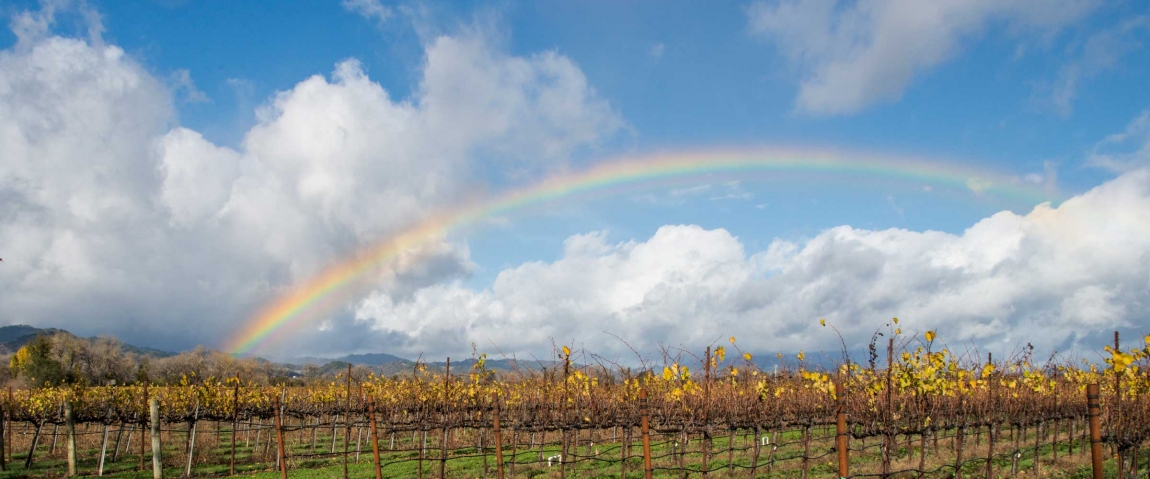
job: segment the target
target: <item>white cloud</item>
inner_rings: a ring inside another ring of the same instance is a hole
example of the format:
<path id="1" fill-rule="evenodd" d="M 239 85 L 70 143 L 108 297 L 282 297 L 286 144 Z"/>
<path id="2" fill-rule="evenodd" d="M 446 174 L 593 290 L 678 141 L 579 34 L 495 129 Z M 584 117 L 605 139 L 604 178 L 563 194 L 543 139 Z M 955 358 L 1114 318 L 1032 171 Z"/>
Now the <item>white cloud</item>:
<path id="1" fill-rule="evenodd" d="M 754 194 L 743 189 L 739 181 L 728 181 L 723 183 L 713 184 L 709 183 L 681 188 L 672 188 L 664 192 L 646 193 L 632 197 L 635 201 L 655 206 L 677 206 L 685 204 L 692 199 L 705 197 L 709 201 L 746 200 L 754 199 Z"/>
<path id="2" fill-rule="evenodd" d="M 595 144 L 624 127 L 623 121 L 604 99 L 600 99 L 578 67 L 568 58 L 550 51 L 526 57 L 512 57 L 491 48 L 483 32 L 479 31 L 463 37 L 439 37 L 429 45 L 419 105 L 423 111 L 423 121 L 437 132 L 438 141 L 446 142 L 477 143 L 500 156 L 529 161 L 550 161 L 567 156 L 578 146 Z"/>
<path id="3" fill-rule="evenodd" d="M 180 69 L 173 72 L 171 76 L 172 89 L 176 92 L 182 92 L 183 96 L 183 102 L 188 103 L 198 103 L 209 102 L 210 98 L 203 92 L 197 88 L 191 77 L 189 69 Z"/>
<path id="4" fill-rule="evenodd" d="M 1132 120 L 1125 128 L 1123 132 L 1110 135 L 1094 145 L 1087 158 L 1087 165 L 1117 172 L 1121 172 L 1150 165 L 1150 110 L 1144 110 L 1140 115 Z"/>
<path id="5" fill-rule="evenodd" d="M 649 56 L 656 61 L 661 59 L 665 52 L 666 47 L 665 44 L 660 42 L 652 45 L 649 51 Z"/>
<path id="6" fill-rule="evenodd" d="M 405 227 L 434 208 L 453 203 L 474 183 L 471 173 L 484 153 L 510 151 L 507 169 L 523 164 L 541 168 L 563 162 L 574 150 L 604 141 L 622 126 L 620 116 L 595 93 L 576 64 L 552 51 L 528 57 L 509 56 L 491 45 L 481 31 L 440 37 L 427 44 L 423 78 L 409 99 L 396 99 L 371 79 L 354 59 L 339 63 L 330 77 L 315 75 L 274 96 L 258 110 L 256 121 L 238 149 L 214 145 L 197 132 L 177 126 L 173 99 L 183 74 L 167 85 L 116 46 L 49 34 L 55 10 L 17 15 L 21 43 L 0 54 L 0 184 L 0 243 L 5 261 L 0 271 L 0 304 L 4 304 L 2 321 L 68 328 L 82 334 L 113 333 L 131 341 L 176 348 L 217 341 L 266 303 L 329 263 Z M 442 278 L 464 275 L 473 268 L 466 246 L 434 242 L 368 277 L 367 285 L 399 299 Z M 328 324 L 348 325 L 335 316 Z"/>
<path id="7" fill-rule="evenodd" d="M 647 352 L 661 343 L 696 347 L 733 333 L 744 347 L 759 351 L 831 348 L 834 338 L 816 323 L 822 317 L 838 326 L 852 348 L 863 347 L 877 324 L 896 315 L 909 330 L 937 329 L 949 343 L 968 341 L 995 351 L 1009 350 L 1022 342 L 1045 348 L 1065 348 L 1107 331 L 1144 327 L 1150 303 L 1150 170 L 1137 170 L 1054 207 L 1041 205 L 1025 216 L 1003 211 L 979 222 L 961 234 L 895 229 L 876 231 L 839 226 L 804 241 L 776 240 L 764 250 L 748 254 L 742 242 L 724 230 L 705 230 L 697 226 L 663 226 L 647 241 L 611 243 L 603 232 L 569 237 L 562 257 L 554 262 L 532 262 L 502 271 L 489 289 L 473 290 L 456 283 L 436 285 L 416 291 L 409 301 L 380 296 L 365 300 L 356 314 L 365 324 L 403 337 L 404 352 L 466 352 L 468 344 L 492 341 L 505 351 L 540 352 L 551 341 L 593 344 L 594 351 L 625 356 L 625 347 L 600 331 L 612 332 Z"/>
<path id="8" fill-rule="evenodd" d="M 212 216 L 218 213 L 230 198 L 232 185 L 239 176 L 240 156 L 230 149 L 217 147 L 206 140 L 197 132 L 183 128 L 176 128 L 160 139 L 159 154 L 161 161 L 160 171 L 164 179 L 160 192 L 160 202 L 169 209 L 170 220 L 173 225 L 185 227 L 202 224 Z"/>
<path id="9" fill-rule="evenodd" d="M 754 194 L 748 191 L 743 190 L 739 181 L 729 181 L 721 185 L 722 189 L 719 194 L 713 195 L 708 198 L 711 201 L 738 200 L 750 200 L 754 198 Z"/>
<path id="10" fill-rule="evenodd" d="M 387 6 L 382 5 L 381 0 L 344 0 L 340 3 L 346 10 L 357 14 L 369 20 L 375 20 L 378 24 L 382 24 L 394 15 L 393 9 Z"/>
<path id="11" fill-rule="evenodd" d="M 830 115 L 856 113 L 873 104 L 898 100 L 917 74 L 931 69 L 959 54 L 965 41 L 977 37 L 993 24 L 1003 24 L 1016 33 L 1050 33 L 1081 18 L 1095 6 L 1095 0 L 1055 0 L 1047 2 L 1024 0 L 943 0 L 935 1 L 901 0 L 781 0 L 755 2 L 747 9 L 751 34 L 773 41 L 803 75 L 795 107 L 804 112 Z"/>

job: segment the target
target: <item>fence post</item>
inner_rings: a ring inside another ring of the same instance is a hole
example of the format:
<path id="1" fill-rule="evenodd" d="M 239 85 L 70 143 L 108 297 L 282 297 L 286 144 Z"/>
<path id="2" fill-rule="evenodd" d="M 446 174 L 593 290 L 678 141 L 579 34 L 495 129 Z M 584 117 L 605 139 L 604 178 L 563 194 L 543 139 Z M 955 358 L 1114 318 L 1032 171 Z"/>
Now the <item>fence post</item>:
<path id="1" fill-rule="evenodd" d="M 236 437 L 238 429 L 238 400 L 239 380 L 237 375 L 235 381 L 233 395 L 233 411 L 232 422 L 231 445 L 230 470 L 230 475 L 235 476 L 236 442 Z"/>
<path id="2" fill-rule="evenodd" d="M 1099 385 L 1095 383 L 1087 385 L 1087 398 L 1089 425 L 1091 460 L 1093 472 L 1093 479 L 1102 479 L 1103 477 L 1101 440 L 1099 410 Z"/>
<path id="3" fill-rule="evenodd" d="M 65 422 L 67 438 L 67 449 L 68 477 L 76 476 L 76 454 L 75 431 L 73 415 L 73 410 L 71 402 L 66 401 L 64 404 Z"/>
<path id="4" fill-rule="evenodd" d="M 1108 419 L 1112 419 L 1115 425 L 1111 427 L 1111 433 L 1116 439 L 1114 445 L 1113 451 L 1116 455 L 1117 463 L 1117 479 L 1125 479 L 1124 456 L 1124 452 L 1121 443 L 1123 434 L 1122 427 L 1123 427 L 1121 375 L 1117 369 L 1116 363 L 1114 366 L 1114 391 L 1113 404 L 1108 408 L 1114 412 L 1108 415 Z M 1120 353 L 1119 331 L 1114 331 L 1114 342 L 1113 351 L 1115 355 Z"/>
<path id="5" fill-rule="evenodd" d="M 380 458 L 379 455 L 378 436 L 374 405 L 374 397 L 369 395 L 368 398 L 368 407 L 374 462 L 374 466 L 376 479 L 382 479 Z"/>
<path id="6" fill-rule="evenodd" d="M 843 384 L 840 382 L 835 382 L 836 408 L 836 445 L 838 460 L 838 472 L 840 479 L 846 478 L 849 474 L 848 469 L 848 441 L 845 410 L 845 393 Z"/>
<path id="7" fill-rule="evenodd" d="M 278 460 L 280 468 L 282 479 L 288 479 L 287 470 L 286 457 L 281 418 L 281 401 L 279 397 L 274 397 L 273 408 L 274 406 L 274 418 L 277 437 Z"/>
<path id="8" fill-rule="evenodd" d="M 492 394 L 493 408 L 493 432 L 495 445 L 495 449 L 497 469 L 497 479 L 504 479 L 503 463 L 502 440 L 500 426 L 500 404 L 497 392 Z"/>
<path id="9" fill-rule="evenodd" d="M 648 397 L 646 389 L 640 390 L 640 402 L 641 424 L 645 475 L 645 479 L 652 479 L 653 470 L 652 467 L 652 461 L 650 445 L 649 424 Z"/>
<path id="10" fill-rule="evenodd" d="M 149 414 L 145 413 L 141 415 L 139 453 L 139 463 L 138 470 L 142 473 L 145 469 L 145 437 L 144 430 L 147 429 Z M 143 393 L 144 395 L 142 405 L 149 405 L 149 383 L 144 381 L 144 388 Z"/>
<path id="11" fill-rule="evenodd" d="M 12 422 L 12 411 L 8 409 L 6 418 L 9 431 L 10 438 L 14 437 L 12 431 L 13 427 Z M 11 407 L 16 403 L 14 403 L 12 387 L 10 385 L 7 389 L 7 397 L 9 406 Z M 12 445 L 13 441 L 9 440 L 7 444 L 7 453 L 9 462 L 13 461 Z M 1 455 L 4 451 L 0 451 Z"/>
<path id="12" fill-rule="evenodd" d="M 100 453 L 98 465 L 97 476 L 103 476 L 106 456 L 106 447 L 108 443 L 108 437 L 112 419 L 112 410 L 110 406 L 107 415 L 107 421 L 104 425 L 104 427 Z"/>
<path id="13" fill-rule="evenodd" d="M 150 412 L 153 473 L 153 479 L 162 479 L 161 446 L 159 404 L 157 398 L 153 398 L 148 401 Z"/>
<path id="14" fill-rule="evenodd" d="M 450 399 L 450 357 L 447 357 L 445 366 L 444 409 L 445 412 L 443 416 L 444 421 L 441 438 L 441 451 L 439 471 L 439 479 L 446 479 L 446 464 L 448 452 L 448 438 L 450 430 L 448 423 L 450 419 L 450 411 L 448 407 Z"/>
<path id="15" fill-rule="evenodd" d="M 193 419 L 189 430 L 188 447 L 187 451 L 188 455 L 185 476 L 191 477 L 194 457 L 195 444 L 196 434 L 198 426 L 198 414 L 200 406 L 198 398 L 197 398 Z"/>
<path id="16" fill-rule="evenodd" d="M 351 408 L 351 371 L 352 367 L 349 362 L 347 366 L 346 390 L 345 413 L 345 422 L 344 447 L 342 460 L 343 464 L 343 479 L 348 479 L 348 458 L 351 427 L 351 416 L 350 412 Z"/>
<path id="17" fill-rule="evenodd" d="M 628 422 L 626 427 L 622 429 L 621 439 L 622 437 L 621 447 L 620 478 L 626 478 L 627 460 L 629 459 L 631 435 L 630 431 L 632 427 L 630 422 Z"/>
<path id="18" fill-rule="evenodd" d="M 6 449 L 5 442 L 11 442 L 10 438 L 6 441 L 5 434 L 5 420 L 7 416 L 10 405 L 6 404 L 0 404 L 0 471 L 6 471 L 7 464 L 5 451 Z"/>

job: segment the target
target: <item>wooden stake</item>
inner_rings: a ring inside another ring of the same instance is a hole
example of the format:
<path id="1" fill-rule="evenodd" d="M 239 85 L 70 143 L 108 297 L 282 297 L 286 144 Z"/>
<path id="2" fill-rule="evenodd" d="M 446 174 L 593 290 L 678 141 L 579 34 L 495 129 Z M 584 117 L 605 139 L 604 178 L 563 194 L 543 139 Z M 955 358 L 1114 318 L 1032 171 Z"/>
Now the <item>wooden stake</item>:
<path id="1" fill-rule="evenodd" d="M 37 424 L 34 432 L 31 444 L 25 463 L 25 469 L 31 468 L 33 461 L 34 456 L 40 435 L 44 420 L 43 419 Z"/>
<path id="2" fill-rule="evenodd" d="M 70 402 L 64 402 L 64 407 L 65 423 L 67 438 L 67 458 L 68 468 L 67 475 L 71 477 L 76 475 L 76 455 L 75 432 L 72 404 Z"/>
<path id="3" fill-rule="evenodd" d="M 500 426 L 500 405 L 498 395 L 494 393 L 492 394 L 493 412 L 493 431 L 495 446 L 497 479 L 504 479 L 502 444 Z"/>
<path id="4" fill-rule="evenodd" d="M 347 366 L 346 388 L 345 411 L 345 421 L 344 448 L 342 459 L 343 465 L 343 479 L 348 479 L 348 455 L 350 439 L 351 425 L 351 418 L 350 414 L 351 402 L 351 365 L 349 362 Z"/>
<path id="5" fill-rule="evenodd" d="M 6 448 L 5 427 L 5 419 L 11 406 L 7 404 L 0 404 L 0 471 L 6 471 L 7 463 L 7 459 L 5 453 Z M 12 442 L 9 438 L 7 442 Z"/>
<path id="6" fill-rule="evenodd" d="M 140 429 L 141 431 L 139 447 L 139 461 L 138 470 L 142 472 L 145 466 L 144 462 L 145 452 L 145 436 L 144 432 L 147 428 L 148 424 L 148 418 L 149 414 L 145 412 L 146 413 L 141 414 Z M 143 399 L 142 406 L 146 406 L 149 405 L 149 399 L 148 395 L 149 391 L 149 382 L 144 383 Z"/>
<path id="7" fill-rule="evenodd" d="M 153 466 L 153 479 L 162 479 L 161 446 L 159 404 L 157 399 L 153 398 L 148 402 L 150 411 L 151 427 L 152 460 Z"/>
<path id="8" fill-rule="evenodd" d="M 374 398 L 370 396 L 368 398 L 368 408 L 371 433 L 375 474 L 376 479 L 382 479 L 381 467 L 379 451 L 377 425 L 376 420 L 374 404 Z"/>
<path id="9" fill-rule="evenodd" d="M 188 447 L 188 455 L 185 476 L 187 477 L 191 477 L 194 455 L 195 441 L 198 422 L 198 414 L 200 406 L 198 399 L 197 398 L 193 419 L 189 430 Z"/>
<path id="10" fill-rule="evenodd" d="M 113 463 L 117 461 L 119 457 L 119 453 L 124 430 L 126 428 L 126 424 L 123 422 L 121 422 L 116 438 L 114 446 L 111 460 Z"/>
<path id="11" fill-rule="evenodd" d="M 230 475 L 235 476 L 236 448 L 236 437 L 238 429 L 238 399 L 239 381 L 238 376 L 235 379 L 233 394 L 233 403 L 232 426 L 231 439 L 230 470 Z"/>
<path id="12" fill-rule="evenodd" d="M 1114 403 L 1113 407 L 1114 413 L 1111 418 L 1115 425 L 1111 432 L 1120 441 L 1123 435 L 1122 433 L 1123 419 L 1122 413 L 1121 374 L 1118 374 L 1116 363 L 1114 376 L 1115 388 Z M 1118 441 L 1116 441 L 1115 451 L 1117 455 L 1117 479 L 1124 479 L 1125 475 L 1124 460 L 1124 452 L 1121 448 L 1117 447 Z M 1120 353 L 1119 331 L 1114 331 L 1114 354 Z"/>
<path id="13" fill-rule="evenodd" d="M 107 421 L 104 425 L 100 456 L 98 464 L 97 476 L 103 476 L 106 453 L 106 447 L 108 443 L 108 438 L 112 411 L 109 407 L 107 417 Z"/>
<path id="14" fill-rule="evenodd" d="M 645 479 L 652 479 L 653 471 L 650 445 L 649 424 L 648 399 L 647 391 L 644 389 L 640 389 L 640 404 L 641 424 L 644 460 L 644 471 Z"/>
<path id="15" fill-rule="evenodd" d="M 807 479 L 809 470 L 810 448 L 810 425 L 808 421 L 804 426 L 802 433 L 801 440 L 804 449 L 801 464 L 801 479 Z"/>
<path id="16" fill-rule="evenodd" d="M 848 470 L 848 439 L 846 426 L 845 403 L 845 393 L 843 385 L 840 381 L 835 383 L 836 407 L 836 446 L 838 461 L 838 473 L 840 478 L 845 478 L 849 475 Z"/>
<path id="17" fill-rule="evenodd" d="M 11 409 L 14 405 L 12 387 L 8 385 L 7 392 L 7 398 L 9 407 L 7 411 L 7 419 L 8 427 L 11 436 L 12 424 L 12 414 Z M 12 441 L 10 440 L 7 445 L 8 462 L 12 462 Z M 4 453 L 0 450 L 0 454 Z"/>
<path id="18" fill-rule="evenodd" d="M 1090 445 L 1093 479 L 1103 479 L 1103 473 L 1100 423 L 1099 398 L 1100 394 L 1099 385 L 1096 383 L 1087 385 L 1087 397 L 1089 424 Z"/>
<path id="19" fill-rule="evenodd" d="M 446 368 L 444 394 L 444 422 L 441 439 L 441 451 L 439 473 L 440 479 L 446 479 L 445 471 L 447 456 L 449 427 L 448 422 L 450 411 L 447 407 L 447 403 L 449 399 L 450 383 L 450 357 L 446 358 Z"/>
<path id="20" fill-rule="evenodd" d="M 287 470 L 286 457 L 284 440 L 283 439 L 283 431 L 281 425 L 281 402 L 279 397 L 275 397 L 273 405 L 274 407 L 274 417 L 277 440 L 278 458 L 282 479 L 288 479 Z"/>

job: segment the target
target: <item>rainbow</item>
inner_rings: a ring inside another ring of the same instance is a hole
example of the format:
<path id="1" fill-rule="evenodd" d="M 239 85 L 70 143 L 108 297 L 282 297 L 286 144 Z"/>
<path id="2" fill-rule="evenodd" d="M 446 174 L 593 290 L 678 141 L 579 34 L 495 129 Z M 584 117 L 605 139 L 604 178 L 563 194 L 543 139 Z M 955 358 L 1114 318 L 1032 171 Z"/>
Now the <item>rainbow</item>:
<path id="1" fill-rule="evenodd" d="M 700 177 L 753 177 L 757 174 L 795 173 L 828 174 L 850 178 L 879 178 L 941 186 L 1012 198 L 1034 204 L 1058 199 L 1054 193 L 1008 175 L 944 162 L 814 150 L 770 150 L 760 149 L 662 154 L 639 158 L 604 162 L 583 171 L 554 176 L 533 185 L 509 191 L 434 214 L 378 244 L 330 267 L 262 310 L 228 341 L 223 349 L 239 355 L 262 345 L 272 342 L 292 325 L 304 324 L 304 320 L 332 307 L 353 282 L 378 266 L 392 262 L 405 253 L 442 238 L 453 231 L 488 218 L 504 215 L 529 206 L 625 188 Z"/>

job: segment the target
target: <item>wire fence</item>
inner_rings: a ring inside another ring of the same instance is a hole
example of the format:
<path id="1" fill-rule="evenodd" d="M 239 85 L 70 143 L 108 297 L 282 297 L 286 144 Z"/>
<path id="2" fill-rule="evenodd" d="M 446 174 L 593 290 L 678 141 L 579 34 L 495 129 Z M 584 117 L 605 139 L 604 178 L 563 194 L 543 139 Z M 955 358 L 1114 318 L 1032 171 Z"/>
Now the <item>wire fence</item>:
<path id="1" fill-rule="evenodd" d="M 194 475 L 212 475 L 195 467 L 231 458 L 231 443 L 235 440 L 240 470 L 279 469 L 287 478 L 292 471 L 316 462 L 378 463 L 381 477 L 470 477 L 478 474 L 507 477 L 527 477 L 541 470 L 563 476 L 589 470 L 616 471 L 619 477 L 650 474 L 668 477 L 705 477 L 710 474 L 752 477 L 777 474 L 824 477 L 836 473 L 838 428 L 830 421 L 770 428 L 733 428 L 715 424 L 708 428 L 689 428 L 657 423 L 643 431 L 642 425 L 569 428 L 514 422 L 498 430 L 492 422 L 473 421 L 465 426 L 422 427 L 409 424 L 382 424 L 371 414 L 280 415 L 279 422 L 252 415 L 229 421 L 164 422 L 157 428 L 164 463 L 168 468 L 185 466 Z M 940 426 L 927 431 L 873 436 L 865 426 L 847 421 L 849 474 L 843 477 L 933 477 L 1014 473 L 1025 463 L 1036 472 L 1056 465 L 1055 455 L 1061 452 L 1064 461 L 1089 456 L 1089 410 L 1080 415 L 1033 426 L 990 425 L 985 427 Z M 104 475 L 140 469 L 151 454 L 151 427 L 141 422 L 74 423 L 71 435 L 79 451 L 98 451 L 100 458 L 88 456 L 86 460 L 102 463 Z M 23 457 L 27 463 L 62 456 L 68 421 L 12 422 L 5 424 L 7 464 Z"/>

